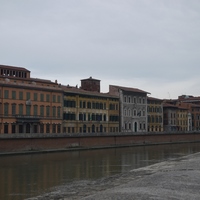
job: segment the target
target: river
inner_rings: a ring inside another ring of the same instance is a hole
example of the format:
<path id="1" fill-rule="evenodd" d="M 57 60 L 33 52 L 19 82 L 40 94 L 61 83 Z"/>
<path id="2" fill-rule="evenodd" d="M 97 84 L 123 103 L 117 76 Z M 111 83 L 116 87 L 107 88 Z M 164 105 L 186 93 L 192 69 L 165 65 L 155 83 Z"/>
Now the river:
<path id="1" fill-rule="evenodd" d="M 89 180 L 96 180 L 102 178 L 129 171 L 133 169 L 142 167 L 174 158 L 198 152 L 200 152 L 200 143 L 188 143 L 186 144 L 160 145 L 150 146 L 143 146 L 123 148 L 117 148 L 93 150 L 76 151 L 58 152 L 54 153 L 34 154 L 20 155 L 0 156 L 0 199 L 5 200 L 20 200 L 46 193 L 58 186 L 62 185 L 71 184 L 78 181 Z"/>

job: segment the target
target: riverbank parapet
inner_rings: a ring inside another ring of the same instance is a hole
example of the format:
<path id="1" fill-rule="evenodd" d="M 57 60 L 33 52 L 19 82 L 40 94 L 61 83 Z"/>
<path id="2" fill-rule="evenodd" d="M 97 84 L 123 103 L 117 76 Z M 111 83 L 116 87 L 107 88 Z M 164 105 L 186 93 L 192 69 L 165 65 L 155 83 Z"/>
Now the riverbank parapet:
<path id="1" fill-rule="evenodd" d="M 148 132 L 138 133 L 130 132 L 122 133 L 124 132 L 114 133 L 86 133 L 64 134 L 41 134 L 37 133 L 27 134 L 0 134 L 0 150 L 1 154 L 8 153 L 12 154 L 15 153 L 32 153 L 39 152 L 58 151 L 75 150 L 86 149 L 103 148 L 124 147 L 128 146 L 151 145 L 177 143 L 196 142 L 200 142 L 200 132 L 194 131 L 190 132 L 162 132 L 158 133 Z"/>

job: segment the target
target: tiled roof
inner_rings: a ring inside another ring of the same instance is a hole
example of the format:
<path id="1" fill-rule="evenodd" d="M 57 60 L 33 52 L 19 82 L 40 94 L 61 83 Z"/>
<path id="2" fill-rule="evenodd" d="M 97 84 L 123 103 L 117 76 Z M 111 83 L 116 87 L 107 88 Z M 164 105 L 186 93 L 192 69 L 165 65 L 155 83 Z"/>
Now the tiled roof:
<path id="1" fill-rule="evenodd" d="M 147 100 L 153 100 L 158 101 L 162 101 L 164 100 L 152 97 L 147 97 Z"/>
<path id="2" fill-rule="evenodd" d="M 15 70 L 20 70 L 30 72 L 30 71 L 25 68 L 21 67 L 12 66 L 4 65 L 0 65 L 0 68 L 8 69 Z"/>
<path id="3" fill-rule="evenodd" d="M 178 108 L 178 106 L 168 103 L 165 103 L 164 102 L 163 107 L 165 107 Z"/>
<path id="4" fill-rule="evenodd" d="M 120 98 L 114 95 L 110 95 L 109 93 L 101 93 L 93 91 L 87 91 L 77 87 L 73 86 L 69 86 L 61 85 L 61 89 L 62 88 L 64 92 L 68 92 L 76 94 L 80 94 L 92 96 L 108 97 L 113 98 L 118 98 L 116 99 Z"/>
<path id="5" fill-rule="evenodd" d="M 81 79 L 81 81 L 89 80 L 100 81 L 100 80 L 92 78 L 93 77 L 90 77 L 86 79 Z"/>
<path id="6" fill-rule="evenodd" d="M 148 92 L 144 91 L 137 88 L 124 87 L 122 86 L 111 85 L 109 86 L 115 87 L 124 91 L 135 92 L 142 93 L 151 94 Z"/>

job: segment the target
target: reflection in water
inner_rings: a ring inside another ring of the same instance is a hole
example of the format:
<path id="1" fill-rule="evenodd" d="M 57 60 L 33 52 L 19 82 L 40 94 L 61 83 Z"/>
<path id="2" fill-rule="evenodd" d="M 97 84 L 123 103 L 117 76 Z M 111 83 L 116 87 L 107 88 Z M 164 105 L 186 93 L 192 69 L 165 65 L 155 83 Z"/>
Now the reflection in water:
<path id="1" fill-rule="evenodd" d="M 44 192 L 46 192 L 51 188 L 59 185 L 72 183 L 73 181 L 86 180 L 93 180 L 123 172 L 126 172 L 136 168 L 142 167 L 159 162 L 167 159 L 189 154 L 200 151 L 200 145 L 197 143 L 191 143 L 193 144 L 165 145 L 151 146 L 135 147 L 110 149 L 96 150 L 78 151 L 41 154 L 6 156 L 0 156 L 0 199 L 10 200 L 12 199 L 19 200 L 33 196 L 36 196 Z"/>

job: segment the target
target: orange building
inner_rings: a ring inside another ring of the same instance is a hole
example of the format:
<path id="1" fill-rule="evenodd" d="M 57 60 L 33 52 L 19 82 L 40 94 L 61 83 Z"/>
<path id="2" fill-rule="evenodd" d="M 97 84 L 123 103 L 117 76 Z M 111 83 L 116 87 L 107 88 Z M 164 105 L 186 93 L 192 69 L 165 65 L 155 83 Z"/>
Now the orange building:
<path id="1" fill-rule="evenodd" d="M 49 80 L 34 78 L 30 78 L 30 71 L 24 68 L 2 65 L 0 65 L 0 121 L 0 133 L 42 133 L 60 133 L 62 130 L 62 102 L 63 96 L 62 90 L 60 86 L 57 82 L 52 82 Z"/>

